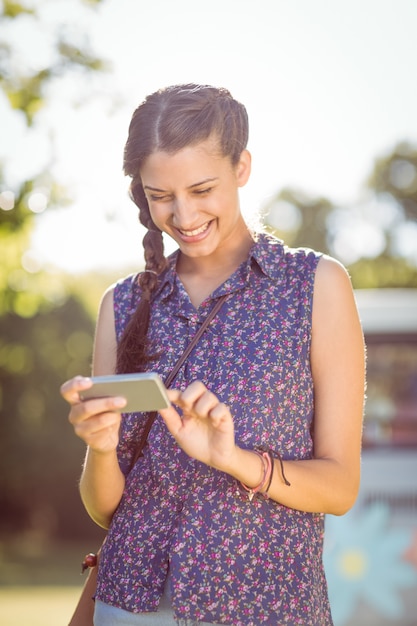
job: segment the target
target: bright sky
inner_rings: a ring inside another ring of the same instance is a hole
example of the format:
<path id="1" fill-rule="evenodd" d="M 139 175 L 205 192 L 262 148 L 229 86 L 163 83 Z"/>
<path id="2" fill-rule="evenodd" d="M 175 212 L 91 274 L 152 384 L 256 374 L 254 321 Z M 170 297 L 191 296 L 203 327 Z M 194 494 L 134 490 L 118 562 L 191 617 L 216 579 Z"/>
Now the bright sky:
<path id="1" fill-rule="evenodd" d="M 354 206 L 364 200 L 364 183 L 376 157 L 388 152 L 401 140 L 417 141 L 417 2 L 411 0 L 211 0 L 205 3 L 194 0 L 105 0 L 97 13 L 82 19 L 94 51 L 112 61 L 113 73 L 91 78 L 86 101 L 75 82 L 60 84 L 42 120 L 54 128 L 56 151 L 50 170 L 69 188 L 74 201 L 68 208 L 40 213 L 32 250 L 44 261 L 73 272 L 101 268 L 115 268 L 142 264 L 141 229 L 137 223 L 137 210 L 127 197 L 128 180 L 122 176 L 122 152 L 131 115 L 138 103 L 149 93 L 165 85 L 182 82 L 208 83 L 226 87 L 248 107 L 253 174 L 241 197 L 245 213 L 257 212 L 273 194 L 288 185 L 310 193 L 326 196 L 337 204 Z M 44 136 L 29 142 L 23 124 L 9 120 L 8 180 L 30 173 L 45 157 Z M 57 15 L 65 15 L 70 29 L 80 19 L 71 0 L 38 1 L 48 7 L 46 15 L 51 24 Z M 42 33 L 27 32 L 22 39 L 42 64 Z"/>

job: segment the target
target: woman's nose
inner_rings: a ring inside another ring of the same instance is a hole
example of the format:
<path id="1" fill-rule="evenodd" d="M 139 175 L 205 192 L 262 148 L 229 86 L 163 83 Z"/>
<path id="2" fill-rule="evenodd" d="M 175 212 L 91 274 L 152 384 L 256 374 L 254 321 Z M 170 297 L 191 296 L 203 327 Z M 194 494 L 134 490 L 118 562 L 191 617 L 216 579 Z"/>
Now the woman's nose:
<path id="1" fill-rule="evenodd" d="M 185 230 L 191 226 L 195 225 L 197 214 L 196 208 L 191 200 L 184 198 L 177 198 L 174 203 L 173 210 L 173 220 L 176 227 L 180 228 Z"/>

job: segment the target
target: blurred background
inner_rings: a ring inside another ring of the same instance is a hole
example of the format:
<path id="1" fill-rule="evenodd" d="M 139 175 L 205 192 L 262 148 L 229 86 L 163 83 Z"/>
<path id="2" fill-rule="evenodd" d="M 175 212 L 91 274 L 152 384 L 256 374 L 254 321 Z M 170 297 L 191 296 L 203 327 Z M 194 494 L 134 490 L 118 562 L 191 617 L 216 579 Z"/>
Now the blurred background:
<path id="1" fill-rule="evenodd" d="M 242 207 L 249 222 L 263 221 L 266 228 L 294 246 L 309 246 L 335 256 L 350 269 L 367 338 L 369 359 L 369 395 L 364 434 L 364 481 L 357 507 L 343 519 L 329 518 L 326 561 L 335 625 L 417 625 L 417 566 L 417 84 L 415 80 L 417 5 L 413 0 L 296 0 L 211 0 L 210 4 L 187 0 L 27 0 L 23 2 L 0 0 L 0 622 L 5 625 L 67 624 L 82 583 L 78 570 L 84 553 L 97 548 L 103 536 L 81 507 L 77 486 L 84 450 L 67 423 L 67 409 L 59 394 L 59 384 L 76 373 L 89 375 L 96 310 L 103 290 L 117 278 L 143 267 L 141 240 L 144 233 L 127 193 L 128 183 L 122 173 L 122 153 L 132 112 L 148 93 L 171 83 L 196 82 L 225 86 L 248 108 L 253 171 L 250 182 L 242 191 Z"/>

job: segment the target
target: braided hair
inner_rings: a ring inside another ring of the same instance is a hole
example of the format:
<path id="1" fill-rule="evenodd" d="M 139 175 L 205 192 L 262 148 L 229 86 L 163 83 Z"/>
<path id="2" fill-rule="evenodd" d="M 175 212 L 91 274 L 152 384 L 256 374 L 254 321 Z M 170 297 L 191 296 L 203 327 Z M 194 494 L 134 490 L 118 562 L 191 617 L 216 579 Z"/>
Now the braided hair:
<path id="1" fill-rule="evenodd" d="M 143 239 L 145 270 L 138 278 L 142 293 L 138 307 L 127 325 L 117 350 L 117 373 L 141 372 L 152 357 L 148 354 L 147 337 L 152 296 L 158 284 L 158 276 L 167 268 L 162 233 L 152 220 L 140 176 L 140 169 L 151 154 L 162 151 L 173 154 L 188 146 L 198 144 L 213 135 L 217 137 L 222 156 L 229 156 L 235 166 L 248 142 L 248 119 L 245 107 L 233 98 L 228 90 L 205 85 L 185 84 L 164 88 L 148 96 L 133 113 L 124 152 L 124 173 L 131 177 L 130 196 L 139 209 L 139 220 L 147 230 Z"/>

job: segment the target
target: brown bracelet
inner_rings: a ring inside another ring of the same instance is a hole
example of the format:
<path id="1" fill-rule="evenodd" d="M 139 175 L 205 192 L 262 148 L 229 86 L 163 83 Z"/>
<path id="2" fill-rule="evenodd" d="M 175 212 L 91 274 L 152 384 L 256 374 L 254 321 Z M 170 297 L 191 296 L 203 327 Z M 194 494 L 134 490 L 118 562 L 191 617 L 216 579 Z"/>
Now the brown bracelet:
<path id="1" fill-rule="evenodd" d="M 279 452 L 274 453 L 277 457 L 280 463 L 281 471 L 282 478 L 284 482 L 287 486 L 291 486 L 291 484 L 287 479 L 285 475 L 282 457 L 281 456 Z"/>
<path id="2" fill-rule="evenodd" d="M 268 491 L 270 487 L 272 482 L 273 472 L 275 464 L 274 462 L 275 458 L 277 458 L 280 464 L 281 474 L 283 482 L 288 486 L 291 486 L 291 483 L 287 480 L 284 469 L 283 462 L 281 455 L 278 451 L 273 452 L 269 449 L 265 451 L 269 454 L 271 460 L 272 466 L 272 470 L 268 486 L 265 491 L 267 492 Z"/>
<path id="3" fill-rule="evenodd" d="M 248 492 L 248 498 L 251 502 L 255 494 L 259 493 L 268 499 L 267 490 L 270 485 L 272 472 L 273 468 L 273 463 L 271 458 L 268 452 L 264 451 L 257 450 L 253 450 L 253 452 L 258 455 L 261 459 L 263 463 L 263 476 L 261 482 L 255 487 L 251 488 L 246 485 L 242 482 L 239 483 L 243 489 Z M 268 483 L 267 489 L 263 489 L 267 483 Z"/>

